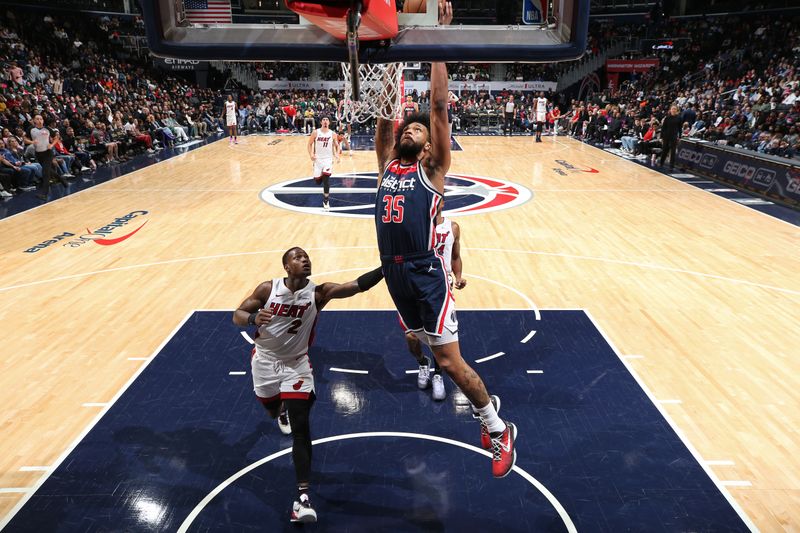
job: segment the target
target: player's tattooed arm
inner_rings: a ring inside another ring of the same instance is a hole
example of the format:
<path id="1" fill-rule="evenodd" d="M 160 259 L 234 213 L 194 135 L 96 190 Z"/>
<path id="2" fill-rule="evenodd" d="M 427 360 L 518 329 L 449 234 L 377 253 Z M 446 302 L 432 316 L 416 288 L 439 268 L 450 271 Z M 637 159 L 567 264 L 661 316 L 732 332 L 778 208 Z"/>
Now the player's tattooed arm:
<path id="1" fill-rule="evenodd" d="M 426 164 L 430 165 L 428 177 L 439 190 L 443 190 L 444 177 L 450 167 L 451 161 L 450 147 L 451 143 L 451 135 L 447 112 L 450 92 L 448 88 L 448 75 L 446 63 L 434 61 L 431 65 L 430 82 L 430 135 L 431 151 Z M 439 0 L 439 25 L 449 25 L 453 19 L 452 3 L 447 1 Z"/>
<path id="2" fill-rule="evenodd" d="M 272 281 L 267 281 L 259 285 L 240 305 L 233 314 L 233 323 L 238 326 L 245 327 L 252 325 L 260 326 L 268 323 L 272 320 L 273 312 L 268 309 L 264 309 L 270 294 L 272 287 Z"/>
<path id="3" fill-rule="evenodd" d="M 375 138 L 375 145 L 378 162 L 378 176 L 380 180 L 388 162 L 394 158 L 395 144 L 394 129 L 394 122 L 380 118 L 378 118 L 377 122 Z M 377 186 L 380 187 L 380 181 Z"/>

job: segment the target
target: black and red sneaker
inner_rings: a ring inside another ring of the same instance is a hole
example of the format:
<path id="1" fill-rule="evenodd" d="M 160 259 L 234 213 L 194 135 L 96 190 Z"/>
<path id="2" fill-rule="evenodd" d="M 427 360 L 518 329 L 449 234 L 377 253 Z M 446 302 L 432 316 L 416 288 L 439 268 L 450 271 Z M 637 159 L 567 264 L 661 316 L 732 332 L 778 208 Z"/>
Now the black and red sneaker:
<path id="1" fill-rule="evenodd" d="M 493 456 L 492 470 L 494 478 L 502 478 L 507 475 L 515 464 L 516 458 L 515 442 L 517 437 L 517 427 L 512 423 L 506 421 L 506 428 L 503 432 L 496 436 L 491 437 L 491 441 Z"/>
<path id="2" fill-rule="evenodd" d="M 488 450 L 492 448 L 491 440 L 487 426 L 477 413 L 473 407 L 473 417 L 480 420 L 481 432 L 481 445 L 483 449 Z M 490 400 L 494 406 L 497 413 L 499 413 L 500 408 L 501 404 L 499 397 L 495 395 L 491 395 Z"/>

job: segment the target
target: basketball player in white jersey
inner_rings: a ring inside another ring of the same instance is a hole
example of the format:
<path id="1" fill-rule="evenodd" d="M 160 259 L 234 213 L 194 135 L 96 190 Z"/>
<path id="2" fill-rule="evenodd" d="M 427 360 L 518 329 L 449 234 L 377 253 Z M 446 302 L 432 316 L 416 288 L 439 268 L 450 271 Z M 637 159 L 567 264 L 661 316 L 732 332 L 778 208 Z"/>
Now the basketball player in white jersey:
<path id="1" fill-rule="evenodd" d="M 454 121 L 458 130 L 462 129 L 461 128 L 460 121 L 460 117 L 456 113 L 456 104 L 459 100 L 459 98 L 456 94 L 449 90 L 448 95 L 448 106 L 447 110 L 448 114 L 448 122 L 450 129 L 452 135 L 452 130 Z"/>
<path id="2" fill-rule="evenodd" d="M 340 122 L 338 127 L 337 136 L 339 144 L 340 154 L 346 149 L 348 151 L 348 155 L 352 158 L 353 154 L 350 138 L 351 138 L 351 125 Z"/>
<path id="3" fill-rule="evenodd" d="M 340 157 L 340 149 L 338 137 L 329 127 L 330 121 L 328 117 L 321 118 L 321 127 L 313 132 L 310 136 L 307 148 L 311 159 L 313 163 L 313 175 L 315 182 L 323 184 L 323 207 L 325 211 L 329 210 L 329 179 L 331 175 L 334 157 L 338 161 Z"/>
<path id="4" fill-rule="evenodd" d="M 437 225 L 435 229 L 436 242 L 435 249 L 437 254 L 443 258 L 451 288 L 461 289 L 465 287 L 467 282 L 462 276 L 462 262 L 460 254 L 460 228 L 457 223 L 442 215 L 444 202 L 443 200 L 437 213 Z M 420 389 L 425 389 L 432 384 L 432 396 L 434 400 L 440 401 L 445 399 L 446 395 L 441 370 L 431 364 L 431 359 L 423 355 L 421 343 L 418 338 L 412 331 L 408 330 L 404 333 L 410 351 L 419 364 L 419 368 L 417 384 Z"/>
<path id="5" fill-rule="evenodd" d="M 346 298 L 367 290 L 377 284 L 383 277 L 380 267 L 345 284 L 325 283 L 318 285 L 308 279 L 311 274 L 311 262 L 306 252 L 297 246 L 284 253 L 282 261 L 287 277 L 275 279 L 261 283 L 233 314 L 233 323 L 241 327 L 256 326 L 255 346 L 251 359 L 251 366 L 255 394 L 273 419 L 278 417 L 282 401 L 287 408 L 293 437 L 292 455 L 298 490 L 298 498 L 293 503 L 290 522 L 315 522 L 317 518 L 309 497 L 312 448 L 309 423 L 309 414 L 315 399 L 314 377 L 308 355 L 318 314 L 331 299 Z"/>
<path id="6" fill-rule="evenodd" d="M 534 110 L 536 125 L 536 142 L 542 142 L 541 138 L 544 125 L 547 119 L 547 100 L 544 95 L 544 92 L 540 92 L 539 97 L 534 100 Z"/>
<path id="7" fill-rule="evenodd" d="M 414 102 L 412 94 L 407 94 L 405 100 L 402 110 L 402 115 L 404 118 L 419 113 L 419 107 L 418 103 Z"/>
<path id="8" fill-rule="evenodd" d="M 238 144 L 237 129 L 237 106 L 233 99 L 233 95 L 228 95 L 227 100 L 224 105 L 225 105 L 226 124 L 229 132 L 229 144 Z"/>

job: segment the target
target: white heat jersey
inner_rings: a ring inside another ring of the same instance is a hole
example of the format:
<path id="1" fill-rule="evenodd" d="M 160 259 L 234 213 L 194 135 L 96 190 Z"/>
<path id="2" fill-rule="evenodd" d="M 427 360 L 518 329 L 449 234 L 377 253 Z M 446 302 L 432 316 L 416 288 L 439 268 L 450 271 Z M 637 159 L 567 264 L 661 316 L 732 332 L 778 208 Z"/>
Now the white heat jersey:
<path id="1" fill-rule="evenodd" d="M 260 326 L 255 341 L 257 355 L 265 355 L 274 359 L 293 360 L 307 353 L 313 338 L 315 325 L 318 312 L 315 301 L 315 285 L 310 279 L 305 287 L 293 293 L 286 287 L 281 277 L 272 281 L 272 289 L 264 309 L 271 309 L 274 315 L 270 323 Z"/>
<path id="2" fill-rule="evenodd" d="M 451 220 L 447 218 L 443 218 L 443 222 L 435 227 L 436 240 L 436 244 L 435 248 L 437 253 L 443 258 L 448 275 L 452 272 L 451 259 L 452 261 L 452 250 L 455 239 L 453 233 Z"/>
<path id="3" fill-rule="evenodd" d="M 545 122 L 547 113 L 547 98 L 536 98 L 536 122 Z"/>
<path id="4" fill-rule="evenodd" d="M 335 133 L 329 129 L 328 131 L 323 133 L 322 129 L 316 129 L 315 152 L 315 156 L 317 160 L 332 160 L 334 155 L 333 146 Z"/>
<path id="5" fill-rule="evenodd" d="M 226 118 L 230 119 L 231 118 L 235 118 L 236 112 L 236 103 L 232 101 L 225 101 Z"/>

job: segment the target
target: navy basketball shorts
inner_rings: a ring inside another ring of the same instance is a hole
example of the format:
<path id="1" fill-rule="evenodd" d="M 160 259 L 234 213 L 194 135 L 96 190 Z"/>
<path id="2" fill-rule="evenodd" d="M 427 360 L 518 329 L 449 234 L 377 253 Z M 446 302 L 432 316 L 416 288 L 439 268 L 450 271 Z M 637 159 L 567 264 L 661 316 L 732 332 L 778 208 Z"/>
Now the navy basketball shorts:
<path id="1" fill-rule="evenodd" d="M 407 331 L 412 331 L 424 343 L 430 345 L 441 345 L 458 341 L 458 326 L 455 309 L 455 301 L 451 291 L 447 273 L 443 259 L 433 251 L 415 255 L 411 256 L 382 257 L 383 271 L 387 287 L 399 314 L 402 327 Z"/>

